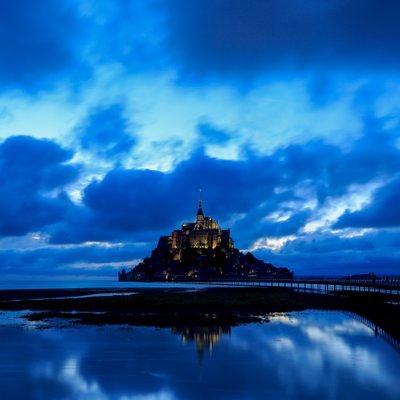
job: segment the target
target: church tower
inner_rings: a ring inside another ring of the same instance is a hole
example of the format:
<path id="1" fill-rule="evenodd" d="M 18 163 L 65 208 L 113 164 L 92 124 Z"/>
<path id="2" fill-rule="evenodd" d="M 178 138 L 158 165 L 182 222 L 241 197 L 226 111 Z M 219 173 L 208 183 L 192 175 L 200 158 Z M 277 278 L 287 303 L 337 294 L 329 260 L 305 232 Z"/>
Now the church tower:
<path id="1" fill-rule="evenodd" d="M 196 216 L 196 224 L 197 224 L 202 227 L 204 226 L 204 213 L 202 207 L 202 192 L 200 189 L 199 207 Z"/>

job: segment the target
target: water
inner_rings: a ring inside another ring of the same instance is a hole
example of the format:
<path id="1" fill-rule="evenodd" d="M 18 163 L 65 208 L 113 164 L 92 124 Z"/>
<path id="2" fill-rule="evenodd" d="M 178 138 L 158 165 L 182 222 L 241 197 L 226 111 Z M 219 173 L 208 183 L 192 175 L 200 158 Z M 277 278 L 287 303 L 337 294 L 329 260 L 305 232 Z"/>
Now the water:
<path id="1" fill-rule="evenodd" d="M 116 279 L 78 280 L 65 280 L 27 281 L 0 281 L 0 290 L 27 289 L 81 289 L 108 288 L 106 289 L 114 288 L 118 289 L 129 288 L 203 288 L 209 285 L 188 283 L 146 282 L 120 282 Z"/>
<path id="2" fill-rule="evenodd" d="M 74 327 L 37 329 L 35 324 L 18 322 L 16 313 L 0 315 L 0 387 L 1 399 L 117 399 L 121 400 L 224 399 L 381 399 L 400 399 L 400 354 L 365 325 L 340 312 L 307 311 L 303 312 L 275 315 L 269 323 L 231 327 L 158 329 L 137 327 Z"/>

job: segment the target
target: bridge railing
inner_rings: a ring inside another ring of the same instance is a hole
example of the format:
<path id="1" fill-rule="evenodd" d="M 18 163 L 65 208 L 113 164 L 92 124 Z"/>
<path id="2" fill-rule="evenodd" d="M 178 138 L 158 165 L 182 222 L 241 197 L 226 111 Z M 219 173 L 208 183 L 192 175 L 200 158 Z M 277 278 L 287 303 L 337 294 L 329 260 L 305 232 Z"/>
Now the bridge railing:
<path id="1" fill-rule="evenodd" d="M 269 282 L 306 283 L 316 283 L 334 285 L 359 285 L 361 284 L 366 285 L 400 287 L 400 276 L 380 277 L 357 278 L 355 277 L 337 277 L 315 276 L 303 276 L 291 278 L 269 277 L 250 277 L 238 276 L 234 277 L 225 277 L 195 280 L 182 279 L 182 281 L 189 282 L 219 282 L 223 283 L 234 282 Z M 176 279 L 176 281 L 181 281 L 181 279 Z"/>

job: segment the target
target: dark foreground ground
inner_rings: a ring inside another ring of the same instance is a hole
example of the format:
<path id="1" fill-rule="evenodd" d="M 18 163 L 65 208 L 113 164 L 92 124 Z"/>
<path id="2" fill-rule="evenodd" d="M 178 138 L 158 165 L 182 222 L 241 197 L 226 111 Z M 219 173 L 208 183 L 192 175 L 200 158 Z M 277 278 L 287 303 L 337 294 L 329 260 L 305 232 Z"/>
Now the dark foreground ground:
<path id="1" fill-rule="evenodd" d="M 43 290 L 8 290 L 0 291 L 0 310 L 28 310 L 26 317 L 31 320 L 50 320 L 58 318 L 81 324 L 119 324 L 142 325 L 164 327 L 234 325 L 250 322 L 264 321 L 270 312 L 285 312 L 311 309 L 340 310 L 354 312 L 366 318 L 400 341 L 400 305 L 392 305 L 384 303 L 385 299 L 372 293 L 357 292 L 343 292 L 339 295 L 325 295 L 296 292 L 283 288 L 209 288 L 201 290 L 169 289 L 122 289 L 117 291 L 126 295 L 115 295 L 116 289 L 65 289 Z M 88 295 L 100 295 L 100 297 L 70 298 L 74 296 L 86 296 Z"/>

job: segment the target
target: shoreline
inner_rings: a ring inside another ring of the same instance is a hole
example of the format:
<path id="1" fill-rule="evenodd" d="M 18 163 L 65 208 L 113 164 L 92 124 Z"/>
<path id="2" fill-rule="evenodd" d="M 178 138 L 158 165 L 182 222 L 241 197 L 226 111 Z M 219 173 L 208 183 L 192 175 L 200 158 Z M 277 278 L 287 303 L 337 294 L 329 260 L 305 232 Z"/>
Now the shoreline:
<path id="1" fill-rule="evenodd" d="M 70 289 L 42 289 L 0 290 L 0 311 L 27 311 L 26 318 L 32 321 L 51 321 L 55 319 L 63 319 L 75 324 L 91 325 L 124 324 L 139 326 L 171 327 L 228 325 L 233 326 L 245 323 L 266 321 L 269 313 L 299 311 L 310 309 L 347 311 L 355 313 L 367 319 L 397 340 L 400 340 L 400 304 L 387 304 L 372 293 L 344 292 L 340 295 L 326 295 L 314 293 L 301 293 L 285 288 L 230 288 L 210 287 L 199 289 L 170 288 Z"/>

